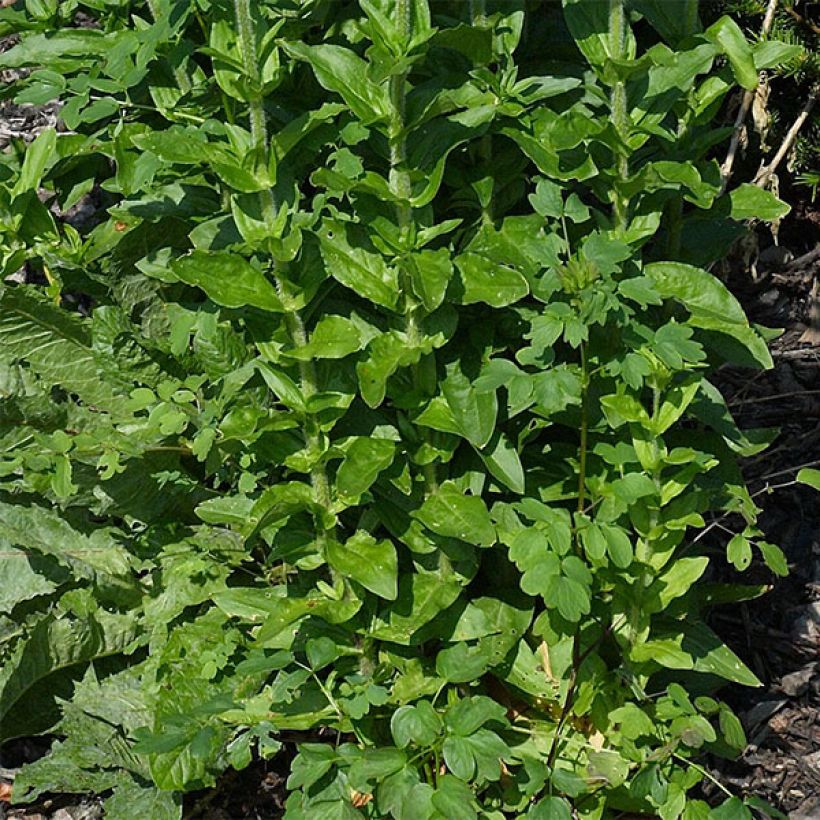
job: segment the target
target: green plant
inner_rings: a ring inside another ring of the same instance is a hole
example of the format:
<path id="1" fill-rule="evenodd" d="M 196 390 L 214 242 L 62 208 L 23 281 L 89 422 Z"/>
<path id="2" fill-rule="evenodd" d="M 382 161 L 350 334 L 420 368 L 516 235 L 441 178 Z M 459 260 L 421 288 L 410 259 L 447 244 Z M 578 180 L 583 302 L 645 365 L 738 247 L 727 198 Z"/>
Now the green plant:
<path id="1" fill-rule="evenodd" d="M 757 679 L 703 621 L 708 605 L 757 597 L 764 587 L 708 583 L 707 567 L 717 551 L 704 517 L 718 510 L 744 521 L 725 556 L 742 571 L 756 548 L 775 573 L 786 573 L 783 554 L 763 539 L 735 458 L 764 448 L 766 435 L 739 431 L 708 375 L 724 362 L 768 368 L 767 331 L 750 325 L 733 296 L 704 268 L 720 257 L 749 217 L 776 219 L 789 209 L 769 192 L 744 184 L 721 196 L 719 167 L 708 152 L 728 134 L 710 124 L 726 93 L 794 52 L 776 44 L 749 44 L 728 16 L 702 30 L 696 3 L 632 2 L 441 2 L 410 0 L 124 3 L 29 0 L 25 9 L 0 11 L 0 24 L 23 38 L 0 57 L 0 68 L 34 68 L 12 87 L 18 103 L 60 99 L 67 135 L 50 131 L 2 156 L 0 190 L 4 277 L 26 264 L 32 284 L 3 286 L 0 296 L 0 373 L 2 377 L 0 524 L 4 585 L 0 685 L 0 738 L 49 731 L 62 739 L 15 781 L 14 799 L 29 802 L 46 790 L 109 791 L 106 817 L 180 817 L 180 792 L 213 784 L 220 771 L 279 753 L 284 735 L 296 744 L 286 817 L 594 818 L 638 810 L 669 818 L 751 818 L 751 805 L 731 796 L 716 810 L 687 795 L 706 772 L 694 761 L 701 752 L 734 755 L 746 744 L 738 718 L 711 695 L 723 680 L 755 685 Z M 103 222 L 82 233 L 56 216 L 91 191 L 104 202 Z M 71 27 L 77 10 L 90 11 L 98 27 Z"/>

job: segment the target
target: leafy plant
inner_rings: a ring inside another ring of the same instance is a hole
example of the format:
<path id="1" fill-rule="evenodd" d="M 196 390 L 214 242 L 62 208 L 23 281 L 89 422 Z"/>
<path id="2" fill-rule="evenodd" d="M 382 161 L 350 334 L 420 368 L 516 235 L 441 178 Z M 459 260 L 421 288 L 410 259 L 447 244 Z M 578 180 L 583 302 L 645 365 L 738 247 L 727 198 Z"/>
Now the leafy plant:
<path id="1" fill-rule="evenodd" d="M 786 573 L 783 553 L 764 541 L 735 459 L 763 449 L 766 435 L 738 429 L 709 376 L 723 362 L 769 368 L 768 331 L 750 324 L 724 284 L 707 272 L 751 217 L 774 220 L 789 209 L 769 192 L 744 184 L 721 196 L 719 168 L 709 151 L 728 136 L 711 123 L 725 95 L 788 55 L 766 43 L 751 44 L 728 16 L 703 29 L 695 2 L 552 3 L 292 0 L 288 2 L 29 2 L 0 16 L 21 41 L 0 56 L 0 68 L 27 68 L 12 90 L 18 103 L 60 100 L 65 133 L 49 131 L 3 155 L 0 176 L 3 277 L 25 265 L 29 284 L 5 284 L 0 294 L 0 371 L 2 382 L 0 523 L 4 584 L 0 685 L 0 737 L 48 731 L 61 737 L 48 757 L 23 769 L 14 786 L 15 801 L 30 801 L 45 791 L 106 791 L 106 817 L 180 817 L 180 793 L 213 784 L 221 771 L 280 753 L 284 731 L 296 744 L 286 817 L 602 817 L 623 809 L 673 818 L 752 816 L 737 796 L 714 810 L 687 795 L 705 772 L 693 761 L 704 752 L 734 755 L 746 744 L 738 718 L 711 695 L 723 680 L 756 686 L 758 680 L 704 622 L 708 605 L 757 597 L 763 587 L 710 583 L 709 512 L 733 513 L 745 522 L 725 555 L 741 571 L 757 550 L 774 573 Z M 60 216 L 91 192 L 103 203 L 99 223 L 81 233 Z M 71 25 L 80 9 L 95 17 L 90 29 Z"/>

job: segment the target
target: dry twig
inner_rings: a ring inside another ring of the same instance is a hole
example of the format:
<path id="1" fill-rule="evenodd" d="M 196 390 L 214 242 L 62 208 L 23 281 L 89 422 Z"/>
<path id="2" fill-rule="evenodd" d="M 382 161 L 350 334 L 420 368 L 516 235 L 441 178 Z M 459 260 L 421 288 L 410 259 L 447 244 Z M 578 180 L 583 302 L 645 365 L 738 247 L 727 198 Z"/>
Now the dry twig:
<path id="1" fill-rule="evenodd" d="M 796 120 L 785 136 L 780 147 L 769 165 L 761 167 L 755 178 L 754 183 L 761 187 L 765 186 L 783 159 L 791 148 L 800 130 L 807 120 L 815 105 L 820 88 L 814 87 Z"/>
<path id="2" fill-rule="evenodd" d="M 731 177 L 733 167 L 740 141 L 744 123 L 750 108 L 757 93 L 757 89 L 752 89 L 744 92 L 734 125 L 734 129 L 726 159 L 721 168 L 721 194 L 724 193 Z M 778 0 L 769 0 L 761 31 L 761 39 L 765 39 L 771 28 L 777 6 Z"/>

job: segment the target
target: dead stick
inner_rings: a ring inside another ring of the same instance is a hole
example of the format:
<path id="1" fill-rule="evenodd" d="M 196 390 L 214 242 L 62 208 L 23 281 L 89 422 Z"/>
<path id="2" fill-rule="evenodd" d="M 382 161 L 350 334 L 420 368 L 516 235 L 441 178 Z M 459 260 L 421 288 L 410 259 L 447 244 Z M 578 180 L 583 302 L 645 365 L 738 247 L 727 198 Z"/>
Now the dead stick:
<path id="1" fill-rule="evenodd" d="M 815 24 L 814 22 L 804 17 L 792 7 L 788 6 L 785 6 L 785 11 L 795 20 L 808 28 L 817 35 L 820 35 L 820 25 Z"/>
<path id="2" fill-rule="evenodd" d="M 721 195 L 725 192 L 730 179 L 739 144 L 744 123 L 749 110 L 757 93 L 757 88 L 744 92 L 734 125 L 734 128 L 726 159 L 721 168 Z M 778 0 L 769 0 L 761 30 L 761 39 L 765 39 L 771 29 L 777 5 Z"/>
<path id="3" fill-rule="evenodd" d="M 816 102 L 818 94 L 818 87 L 814 87 L 811 92 L 803 108 L 785 137 L 779 149 L 769 165 L 760 169 L 754 181 L 757 186 L 764 187 L 768 182 L 780 163 L 793 145 L 798 133 L 807 120 Z"/>

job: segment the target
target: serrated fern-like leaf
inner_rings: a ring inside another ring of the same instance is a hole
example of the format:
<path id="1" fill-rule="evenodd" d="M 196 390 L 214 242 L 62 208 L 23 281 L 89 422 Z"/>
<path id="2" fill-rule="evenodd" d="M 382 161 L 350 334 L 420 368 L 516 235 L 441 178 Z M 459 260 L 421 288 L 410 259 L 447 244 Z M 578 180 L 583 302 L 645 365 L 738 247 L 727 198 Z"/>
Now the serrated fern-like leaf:
<path id="1" fill-rule="evenodd" d="M 86 404 L 110 411 L 120 409 L 126 397 L 117 395 L 107 381 L 99 378 L 91 344 L 91 337 L 88 325 L 82 318 L 55 305 L 37 289 L 29 286 L 7 287 L 0 291 L 0 359 L 6 362 L 22 361 L 44 381 L 76 395 Z"/>

